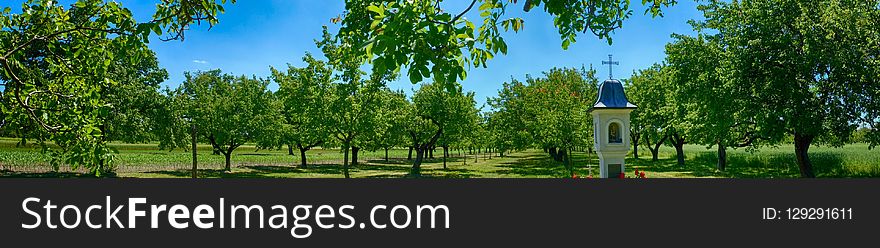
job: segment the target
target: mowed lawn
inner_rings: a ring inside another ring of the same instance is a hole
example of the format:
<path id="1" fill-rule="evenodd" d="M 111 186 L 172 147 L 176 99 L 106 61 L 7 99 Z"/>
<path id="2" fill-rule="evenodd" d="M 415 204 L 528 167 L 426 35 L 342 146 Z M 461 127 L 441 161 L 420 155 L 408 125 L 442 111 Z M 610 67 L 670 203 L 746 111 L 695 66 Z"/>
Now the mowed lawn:
<path id="1" fill-rule="evenodd" d="M 751 152 L 732 149 L 728 151 L 728 167 L 724 172 L 716 170 L 716 152 L 701 146 L 688 145 L 685 151 L 687 158 L 685 167 L 676 164 L 674 149 L 667 147 L 661 148 L 659 161 L 651 161 L 650 151 L 641 149 L 640 159 L 628 158 L 627 176 L 632 177 L 635 169 L 646 172 L 647 178 L 685 178 L 708 177 L 733 178 L 795 178 L 799 177 L 792 146 L 788 145 Z M 297 149 L 294 156 L 288 155 L 287 150 L 258 150 L 251 146 L 244 146 L 236 150 L 232 157 L 233 168 L 231 172 L 223 171 L 224 157 L 220 155 L 212 155 L 209 146 L 203 144 L 199 149 L 199 177 L 222 178 L 342 178 L 342 153 L 337 149 L 313 149 L 307 153 L 309 165 L 305 168 L 298 167 L 300 159 Z M 434 154 L 435 158 L 426 160 L 422 167 L 422 176 L 437 178 L 563 178 L 569 175 L 563 165 L 550 159 L 548 155 L 536 149 L 515 152 L 504 157 L 483 153 L 476 155 L 455 151 L 450 152 L 452 157 L 447 159 L 447 168 L 443 169 L 442 150 L 438 149 Z M 112 144 L 119 152 L 115 158 L 118 177 L 172 178 L 185 178 L 190 176 L 191 153 L 179 149 L 172 151 L 159 151 L 156 144 Z M 818 177 L 880 177 L 880 151 L 870 150 L 862 143 L 839 148 L 813 147 L 810 153 Z M 0 139 L 0 177 L 83 177 L 85 170 L 74 170 L 62 165 L 56 173 L 50 165 L 48 156 L 40 153 L 38 147 L 16 147 L 14 139 Z M 394 149 L 389 152 L 389 160 L 384 160 L 384 151 L 361 151 L 359 158 L 360 164 L 351 168 L 351 176 L 357 178 L 401 178 L 407 175 L 411 166 L 406 149 Z M 596 155 L 583 152 L 575 152 L 572 159 L 578 177 L 598 176 L 597 160 Z"/>

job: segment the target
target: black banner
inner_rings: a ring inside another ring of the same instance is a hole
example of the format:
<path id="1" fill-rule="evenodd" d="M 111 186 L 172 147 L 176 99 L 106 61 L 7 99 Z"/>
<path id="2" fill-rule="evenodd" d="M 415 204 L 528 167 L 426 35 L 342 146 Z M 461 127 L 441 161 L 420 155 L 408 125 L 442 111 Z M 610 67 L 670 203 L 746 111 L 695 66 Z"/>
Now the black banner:
<path id="1" fill-rule="evenodd" d="M 385 180 L 368 179 L 220 180 L 116 179 L 96 180 L 76 179 L 2 179 L 0 183 L 0 236 L 4 247 L 55 247 L 258 247 L 271 246 L 336 247 L 347 246 L 370 247 L 541 247 L 611 245 L 628 247 L 646 245 L 707 247 L 736 245 L 763 246 L 776 244 L 788 247 L 798 245 L 843 247 L 874 243 L 880 216 L 880 180 L 869 179 L 799 180 L 654 179 L 644 180 L 549 179 Z M 134 218 L 134 229 L 130 228 L 130 200 L 142 215 Z M 245 208 L 236 209 L 236 217 L 231 217 L 231 207 L 254 207 L 248 215 Z M 108 221 L 108 210 L 120 209 Z M 290 233 L 297 218 L 297 235 Z M 273 228 L 269 225 L 280 226 L 286 217 L 286 227 Z M 196 213 L 203 218 L 196 224 Z"/>

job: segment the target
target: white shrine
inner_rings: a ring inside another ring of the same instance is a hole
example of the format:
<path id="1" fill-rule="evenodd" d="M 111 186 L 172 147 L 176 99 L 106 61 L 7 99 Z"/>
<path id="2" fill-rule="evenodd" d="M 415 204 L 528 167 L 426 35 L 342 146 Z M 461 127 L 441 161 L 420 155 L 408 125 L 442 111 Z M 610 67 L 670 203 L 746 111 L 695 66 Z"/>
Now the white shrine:
<path id="1" fill-rule="evenodd" d="M 611 66 L 619 63 L 613 61 L 609 54 L 609 61 L 603 61 L 603 64 L 609 64 L 609 80 L 604 81 L 599 88 L 597 101 L 592 107 L 590 111 L 593 118 L 594 146 L 599 158 L 600 172 L 600 178 L 618 178 L 621 174 L 625 172 L 625 158 L 629 151 L 631 146 L 630 141 L 630 113 L 638 107 L 629 102 L 626 97 L 623 86 L 620 81 L 614 79 L 610 72 Z"/>

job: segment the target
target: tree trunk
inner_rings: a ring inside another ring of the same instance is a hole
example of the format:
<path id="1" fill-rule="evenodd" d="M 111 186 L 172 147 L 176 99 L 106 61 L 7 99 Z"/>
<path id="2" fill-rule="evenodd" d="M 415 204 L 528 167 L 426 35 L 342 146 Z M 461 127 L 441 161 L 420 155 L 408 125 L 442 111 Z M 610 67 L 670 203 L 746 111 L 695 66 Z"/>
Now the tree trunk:
<path id="1" fill-rule="evenodd" d="M 306 168 L 307 166 L 306 150 L 307 151 L 310 149 L 306 148 L 300 148 L 299 151 L 300 149 L 301 162 L 300 167 L 302 168 Z"/>
<path id="2" fill-rule="evenodd" d="M 558 161 L 558 153 L 556 148 L 554 147 L 552 147 L 548 149 L 550 155 L 554 160 Z"/>
<path id="3" fill-rule="evenodd" d="M 293 149 L 292 145 L 289 144 L 287 145 L 288 149 L 288 155 L 294 155 L 293 150 Z"/>
<path id="4" fill-rule="evenodd" d="M 105 172 L 109 172 L 107 168 L 105 166 L 105 161 L 104 157 L 101 157 L 98 162 L 98 169 L 99 173 L 104 174 Z M 100 144 L 104 144 L 106 140 L 106 136 L 105 133 L 107 122 L 105 121 L 100 127 L 101 136 L 99 142 Z"/>
<path id="5" fill-rule="evenodd" d="M 652 143 L 649 138 L 647 141 L 649 145 L 648 148 L 651 151 L 652 155 L 652 161 L 658 161 L 658 157 L 659 149 L 661 146 L 669 136 L 667 135 L 662 138 L 656 143 Z M 650 146 L 653 145 L 653 148 Z"/>
<path id="6" fill-rule="evenodd" d="M 446 169 L 447 169 L 447 164 L 448 150 L 448 146 L 443 146 L 443 168 Z"/>
<path id="7" fill-rule="evenodd" d="M 677 156 L 677 164 L 680 166 L 684 166 L 685 164 L 685 156 L 683 150 L 683 144 L 677 143 L 674 145 L 676 150 Z"/>
<path id="8" fill-rule="evenodd" d="M 407 160 L 412 160 L 413 147 L 411 146 L 410 145 L 409 150 Z"/>
<path id="9" fill-rule="evenodd" d="M 659 149 L 662 144 L 662 142 L 654 145 L 653 148 L 651 146 L 647 146 L 650 151 L 652 155 L 652 161 L 656 161 L 660 160 L 658 158 Z"/>
<path id="10" fill-rule="evenodd" d="M 193 179 L 198 178 L 197 171 L 197 163 L 198 165 L 197 158 L 197 131 L 196 126 L 193 122 L 191 129 L 192 157 L 192 170 L 191 175 Z"/>
<path id="11" fill-rule="evenodd" d="M 726 146 L 722 144 L 718 144 L 718 156 L 717 169 L 720 171 L 724 171 L 726 168 L 727 163 L 727 159 Z"/>
<path id="12" fill-rule="evenodd" d="M 226 153 L 222 154 L 225 155 L 225 169 L 227 172 L 231 171 L 231 152 Z"/>
<path id="13" fill-rule="evenodd" d="M 466 163 L 468 159 L 467 157 L 467 153 L 465 151 L 463 155 L 462 153 L 464 152 L 461 150 L 459 150 L 459 157 L 461 157 L 463 162 L 463 166 L 466 166 Z"/>
<path id="14" fill-rule="evenodd" d="M 815 136 L 809 135 L 794 134 L 794 138 L 795 148 L 795 154 L 802 178 L 815 178 L 815 176 L 811 162 L 808 156 L 808 151 L 813 140 Z"/>
<path id="15" fill-rule="evenodd" d="M 430 147 L 429 149 L 428 147 L 428 154 L 430 159 L 434 159 L 434 157 L 433 152 L 435 148 L 434 147 Z"/>
<path id="16" fill-rule="evenodd" d="M 385 161 L 387 162 L 389 160 L 388 153 L 389 148 L 385 148 Z"/>
<path id="17" fill-rule="evenodd" d="M 422 162 L 426 148 L 418 147 L 420 148 L 416 148 L 416 158 L 413 163 L 413 167 L 411 169 L 411 173 L 410 171 L 411 176 L 415 177 L 419 177 L 421 176 L 420 171 L 420 166 Z"/>
<path id="18" fill-rule="evenodd" d="M 635 159 L 639 159 L 638 146 L 639 137 L 636 135 L 631 135 L 631 140 L 633 148 L 633 155 Z"/>
<path id="19" fill-rule="evenodd" d="M 569 147 L 566 153 L 566 166 L 570 173 L 569 178 L 575 177 L 574 176 L 574 170 L 571 159 L 571 150 Z"/>
<path id="20" fill-rule="evenodd" d="M 351 165 L 353 166 L 358 165 L 358 159 L 359 147 L 352 147 L 352 161 Z"/>
<path id="21" fill-rule="evenodd" d="M 343 172 L 345 178 L 350 178 L 348 167 L 349 167 L 348 160 L 349 152 L 349 148 L 345 146 L 344 151 Z"/>
<path id="22" fill-rule="evenodd" d="M 560 148 L 557 154 L 558 158 L 556 159 L 558 162 L 562 162 L 564 163 L 566 162 L 567 154 L 567 149 L 563 148 L 561 150 Z"/>
<path id="23" fill-rule="evenodd" d="M 685 164 L 685 156 L 683 151 L 683 147 L 686 142 L 685 138 L 681 136 L 677 133 L 672 134 L 672 141 L 677 153 L 677 162 L 679 166 L 684 166 Z"/>

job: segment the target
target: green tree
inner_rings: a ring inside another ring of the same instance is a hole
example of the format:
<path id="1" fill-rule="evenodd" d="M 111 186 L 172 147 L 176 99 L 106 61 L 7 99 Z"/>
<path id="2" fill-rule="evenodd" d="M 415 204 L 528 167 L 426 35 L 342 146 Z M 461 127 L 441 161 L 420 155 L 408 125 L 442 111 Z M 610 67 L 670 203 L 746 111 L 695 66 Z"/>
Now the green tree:
<path id="1" fill-rule="evenodd" d="M 412 102 L 407 112 L 406 130 L 411 144 L 416 153 L 410 175 L 417 177 L 421 175 L 421 165 L 427 152 L 435 147 L 438 141 L 446 130 L 460 130 L 463 122 L 467 122 L 476 111 L 473 92 L 464 93 L 459 85 L 455 91 L 450 91 L 442 85 L 436 84 L 423 84 L 413 95 Z"/>
<path id="2" fill-rule="evenodd" d="M 337 74 L 337 82 L 332 85 L 330 103 L 330 128 L 332 136 L 344 152 L 343 167 L 343 175 L 349 179 L 349 151 L 352 151 L 352 164 L 357 164 L 357 156 L 361 147 L 369 137 L 363 137 L 362 134 L 369 132 L 376 126 L 377 118 L 373 113 L 381 106 L 381 99 L 378 92 L 385 87 L 384 83 L 394 78 L 396 73 L 380 74 L 373 74 L 364 79 L 365 72 L 360 69 L 363 59 L 357 56 L 350 39 L 343 37 L 332 37 L 325 26 L 322 38 L 315 43 L 329 59 L 329 63 Z"/>
<path id="3" fill-rule="evenodd" d="M 331 123 L 331 133 L 344 152 L 343 167 L 344 177 L 349 178 L 349 151 L 352 151 L 351 164 L 357 164 L 357 155 L 362 145 L 365 144 L 363 134 L 372 131 L 376 125 L 377 118 L 374 114 L 380 106 L 381 101 L 377 95 L 380 87 L 378 82 L 371 80 L 356 80 L 352 81 L 335 83 L 332 87 L 332 95 L 330 101 L 330 114 L 329 119 Z"/>
<path id="4" fill-rule="evenodd" d="M 562 69 L 554 68 L 539 78 L 528 76 L 525 83 L 521 83 L 514 79 L 512 83 L 505 83 L 505 87 L 499 92 L 499 97 L 489 100 L 490 104 L 496 111 L 493 117 L 498 118 L 505 123 L 496 125 L 511 127 L 512 134 L 502 134 L 502 137 L 511 137 L 513 146 L 524 147 L 529 142 L 528 146 L 544 149 L 555 160 L 563 163 L 571 174 L 573 169 L 569 156 L 574 148 L 592 145 L 592 118 L 587 115 L 589 106 L 596 100 L 598 80 L 594 70 L 567 68 Z M 532 139 L 523 138 L 527 136 Z"/>
<path id="5" fill-rule="evenodd" d="M 159 84 L 167 79 L 167 72 L 158 66 L 158 61 L 154 54 L 145 45 L 125 51 L 121 51 L 121 56 L 115 56 L 107 70 L 107 77 L 117 83 L 111 87 L 104 86 L 100 91 L 103 95 L 101 99 L 105 101 L 109 114 L 98 116 L 101 123 L 99 127 L 101 142 L 120 141 L 131 143 L 143 143 L 156 139 L 152 130 L 152 126 L 159 114 L 157 110 L 162 109 L 162 96 L 159 90 Z M 45 137 L 52 134 L 43 129 L 38 127 L 25 116 L 20 116 L 21 122 L 12 122 L 5 128 L 15 128 L 9 135 L 23 138 L 20 144 L 25 144 L 27 138 L 36 139 L 39 143 L 45 141 Z M 129 56 L 144 56 L 135 64 L 130 64 Z M 108 164 L 103 172 L 109 172 L 113 167 Z M 46 63 L 36 63 L 35 66 L 46 66 Z M 40 53 L 33 53 L 34 57 Z"/>
<path id="6" fill-rule="evenodd" d="M 193 95 L 185 94 L 179 88 L 173 90 L 166 87 L 163 91 L 163 97 L 159 99 L 161 103 L 153 122 L 152 131 L 158 139 L 160 150 L 172 150 L 178 148 L 191 151 L 193 158 L 192 169 L 192 178 L 198 178 L 197 146 L 199 139 L 197 127 L 193 116 L 196 102 Z"/>
<path id="7" fill-rule="evenodd" d="M 383 88 L 378 93 L 378 97 L 382 104 L 375 113 L 376 121 L 373 129 L 369 130 L 365 135 L 365 146 L 368 150 L 373 151 L 384 150 L 384 157 L 387 162 L 388 159 L 388 151 L 395 146 L 401 146 L 407 143 L 406 133 L 404 129 L 406 122 L 406 111 L 410 103 L 408 102 L 405 94 L 401 91 L 393 91 L 387 88 Z"/>
<path id="8" fill-rule="evenodd" d="M 56 1 L 46 0 L 30 0 L 23 4 L 20 13 L 12 13 L 10 8 L 3 8 L 0 17 L 0 83 L 3 87 L 3 110 L 6 120 L 23 125 L 33 126 L 45 135 L 37 140 L 51 140 L 60 147 L 60 151 L 53 151 L 44 144 L 44 150 L 52 154 L 54 166 L 64 162 L 74 168 L 84 166 L 97 176 L 112 169 L 112 150 L 108 146 L 102 129 L 112 113 L 111 99 L 106 91 L 120 85 L 114 75 L 114 61 L 124 60 L 128 65 L 139 65 L 142 59 L 152 56 L 144 47 L 151 34 L 164 35 L 164 40 L 183 39 L 186 27 L 203 22 L 212 25 L 218 23 L 217 15 L 222 12 L 225 1 L 198 1 L 164 0 L 158 5 L 152 20 L 142 23 L 135 21 L 130 11 L 117 2 L 96 0 L 79 0 L 66 8 Z"/>
<path id="9" fill-rule="evenodd" d="M 578 69 L 568 68 L 570 69 L 553 69 L 548 72 L 544 73 L 545 78 L 536 79 L 528 78 L 527 83 L 531 89 L 525 97 L 526 115 L 532 117 L 525 120 L 536 138 L 535 142 L 540 146 L 547 149 L 556 160 L 564 163 L 569 171 L 573 173 L 570 155 L 574 147 L 588 145 L 592 140 L 592 119 L 588 114 L 588 107 L 594 102 L 598 90 L 596 86 L 598 82 L 594 70 Z"/>
<path id="10" fill-rule="evenodd" d="M 515 80 L 511 80 L 511 82 L 505 82 L 499 91 L 498 96 L 489 98 L 487 102 L 490 107 L 493 111 L 489 117 L 489 124 L 490 128 L 497 138 L 496 147 L 503 152 L 527 148 L 531 148 L 535 140 L 526 126 L 525 120 L 521 117 L 524 115 L 524 108 L 520 99 L 525 93 L 526 86 L 519 81 Z"/>
<path id="11" fill-rule="evenodd" d="M 870 143 L 870 138 L 869 140 L 868 135 L 871 131 L 870 129 L 865 127 L 861 127 L 854 132 L 851 141 L 853 143 Z"/>
<path id="12" fill-rule="evenodd" d="M 159 90 L 159 84 L 168 79 L 167 71 L 159 67 L 155 53 L 142 46 L 140 53 L 144 53 L 144 57 L 135 64 L 128 64 L 128 59 L 116 58 L 109 70 L 109 75 L 113 81 L 117 82 L 115 86 L 101 89 L 109 107 L 109 115 L 102 117 L 102 131 L 106 141 L 122 141 L 128 143 L 142 143 L 156 140 L 152 128 L 158 115 L 158 110 L 162 108 L 163 97 Z"/>
<path id="13" fill-rule="evenodd" d="M 469 136 L 461 140 L 463 147 L 468 147 L 472 151 L 474 158 L 474 163 L 478 162 L 479 155 L 485 151 L 488 148 L 492 146 L 490 133 L 486 126 L 484 122 L 477 122 L 474 126 L 469 129 Z M 463 160 L 467 160 L 466 156 Z"/>
<path id="14" fill-rule="evenodd" d="M 880 84 L 877 76 L 880 71 L 880 58 L 876 55 L 880 47 L 880 38 L 876 35 L 880 30 L 880 10 L 878 1 L 811 0 L 807 1 L 784 0 L 755 0 L 757 1 L 731 2 L 712 1 L 700 7 L 707 20 L 701 26 L 718 33 L 720 45 L 726 50 L 725 70 L 739 92 L 750 92 L 740 96 L 759 104 L 753 117 L 757 129 L 767 131 L 770 140 L 778 142 L 790 135 L 794 140 L 796 160 L 802 177 L 816 177 L 808 153 L 810 146 L 817 143 L 838 146 L 844 144 L 861 122 L 876 128 L 880 122 Z M 875 134 L 872 144 L 879 142 Z"/>
<path id="15" fill-rule="evenodd" d="M 633 139 L 633 143 L 643 144 L 648 148 L 652 155 L 652 161 L 657 161 L 660 147 L 667 142 L 671 135 L 669 126 L 673 119 L 672 110 L 674 106 L 670 102 L 671 79 L 668 67 L 658 64 L 656 64 L 649 68 L 637 71 L 630 79 L 625 80 L 628 100 L 640 107 L 631 113 L 631 125 L 632 133 L 637 135 L 641 138 Z"/>
<path id="16" fill-rule="evenodd" d="M 262 142 L 267 145 L 276 147 L 287 146 L 289 154 L 293 155 L 293 147 L 298 148 L 300 155 L 302 168 L 307 166 L 306 152 L 311 149 L 322 144 L 330 139 L 330 123 L 327 117 L 330 113 L 329 103 L 331 98 L 332 90 L 331 85 L 334 79 L 333 70 L 324 62 L 313 58 L 311 54 L 307 54 L 302 60 L 308 65 L 302 68 L 289 66 L 287 73 L 271 68 L 272 78 L 279 86 L 279 90 L 275 93 L 282 106 L 281 112 L 284 122 L 278 136 L 267 136 L 270 140 Z"/>
<path id="17" fill-rule="evenodd" d="M 684 116 L 675 119 L 679 122 L 687 122 L 690 126 L 688 136 L 692 142 L 709 146 L 716 146 L 718 153 L 717 169 L 725 170 L 727 163 L 726 154 L 727 147 L 756 149 L 772 135 L 770 130 L 760 129 L 765 127 L 755 124 L 754 117 L 761 106 L 750 99 L 738 96 L 748 96 L 751 92 L 743 92 L 747 88 L 739 87 L 737 81 L 726 78 L 726 67 L 722 65 L 726 55 L 720 44 L 717 36 L 699 34 L 695 37 L 674 35 L 675 41 L 666 46 L 667 60 L 668 66 L 675 68 L 672 78 L 672 91 L 675 105 L 684 106 Z"/>
<path id="18" fill-rule="evenodd" d="M 186 81 L 179 87 L 175 93 L 187 101 L 184 105 L 186 113 L 197 127 L 199 135 L 213 147 L 214 151 L 225 156 L 225 165 L 226 171 L 231 171 L 231 156 L 234 150 L 246 143 L 267 139 L 266 136 L 276 135 L 276 131 L 280 129 L 279 120 L 283 119 L 277 110 L 281 108 L 279 102 L 274 99 L 272 93 L 267 90 L 268 80 L 253 78 L 242 76 L 236 77 L 215 70 L 206 72 L 186 73 Z"/>
<path id="19" fill-rule="evenodd" d="M 405 0 L 347 0 L 345 14 L 332 20 L 342 24 L 336 36 L 351 42 L 355 56 L 372 64 L 373 74 L 386 74 L 406 68 L 410 81 L 415 84 L 429 77 L 453 90 L 457 81 L 465 79 L 467 66 L 485 67 L 488 60 L 500 53 L 507 54 L 507 48 L 503 33 L 510 31 L 517 32 L 523 28 L 524 22 L 522 18 L 508 15 L 511 7 L 517 5 L 516 0 L 472 0 L 461 10 L 444 9 L 444 0 L 413 1 Z M 566 48 L 576 40 L 577 34 L 591 32 L 599 38 L 611 41 L 610 33 L 623 26 L 623 21 L 632 15 L 629 0 L 525 0 L 521 7 L 527 12 L 536 7 L 541 7 L 554 18 L 554 23 L 562 39 L 562 47 Z M 660 8 L 674 4 L 676 0 L 646 0 L 641 2 L 648 6 L 646 12 L 655 16 L 662 15 Z M 478 26 L 465 17 L 470 11 L 477 11 L 482 24 Z"/>
<path id="20" fill-rule="evenodd" d="M 443 168 L 447 169 L 447 160 L 449 156 L 449 148 L 452 146 L 465 144 L 469 138 L 476 139 L 484 139 L 488 138 L 488 133 L 482 132 L 483 127 L 479 109 L 477 109 L 471 93 L 465 96 L 467 97 L 455 99 L 456 105 L 449 106 L 455 111 L 461 111 L 460 118 L 452 119 L 447 119 L 444 123 L 443 133 L 437 141 L 436 146 L 441 147 L 443 151 Z M 433 150 L 433 146 L 430 148 Z"/>

